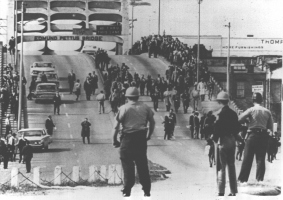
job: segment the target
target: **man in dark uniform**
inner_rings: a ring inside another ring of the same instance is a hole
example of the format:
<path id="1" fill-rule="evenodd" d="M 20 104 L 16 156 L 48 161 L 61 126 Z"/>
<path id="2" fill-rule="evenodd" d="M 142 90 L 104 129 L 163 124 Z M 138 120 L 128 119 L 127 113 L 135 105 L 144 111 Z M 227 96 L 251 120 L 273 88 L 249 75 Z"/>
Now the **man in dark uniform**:
<path id="1" fill-rule="evenodd" d="M 219 117 L 215 124 L 215 130 L 213 134 L 212 138 L 216 144 L 216 148 L 217 176 L 218 192 L 218 196 L 224 196 L 225 192 L 226 176 L 226 167 L 227 165 L 229 175 L 230 193 L 228 196 L 236 196 L 237 190 L 237 185 L 235 163 L 235 159 L 236 141 L 240 128 L 240 124 L 238 121 L 238 117 L 235 111 L 232 110 L 228 105 L 229 101 L 229 97 L 228 93 L 222 91 L 217 95 L 217 99 L 218 104 L 222 107 L 220 112 Z"/>
<path id="2" fill-rule="evenodd" d="M 74 86 L 76 80 L 76 76 L 74 72 L 73 71 L 72 69 L 71 71 L 68 75 L 68 80 L 69 86 L 70 94 L 72 94 Z"/>
<path id="3" fill-rule="evenodd" d="M 199 139 L 199 135 L 200 123 L 199 116 L 198 118 L 199 113 L 197 111 L 196 113 L 195 111 L 193 120 L 194 126 L 194 137 L 195 139 Z"/>
<path id="4" fill-rule="evenodd" d="M 85 138 L 87 138 L 88 142 L 89 145 L 90 143 L 90 128 L 91 124 L 92 123 L 88 122 L 88 118 L 85 118 L 85 119 L 81 124 L 82 127 L 81 134 L 83 140 L 83 144 L 85 144 Z"/>
<path id="5" fill-rule="evenodd" d="M 191 139 L 195 138 L 194 137 L 194 115 L 195 111 L 193 111 L 192 114 L 189 119 L 189 124 L 191 135 Z"/>
<path id="6" fill-rule="evenodd" d="M 151 96 L 151 98 L 153 102 L 153 106 L 155 111 L 157 112 L 158 110 L 157 111 L 158 107 L 158 103 L 159 97 L 157 92 L 155 91 Z"/>
<path id="7" fill-rule="evenodd" d="M 239 117 L 240 123 L 244 123 L 249 118 L 248 129 L 249 134 L 246 141 L 244 152 L 244 156 L 242 165 L 240 173 L 238 179 L 241 182 L 247 182 L 248 180 L 254 157 L 256 154 L 257 169 L 256 173 L 256 177 L 257 181 L 263 181 L 265 172 L 265 158 L 267 150 L 269 135 L 267 130 L 273 131 L 273 120 L 271 112 L 267 109 L 261 106 L 263 99 L 261 93 L 254 93 L 252 97 L 254 106 L 248 109 L 243 113 Z"/>
<path id="8" fill-rule="evenodd" d="M 60 108 L 61 102 L 61 98 L 59 94 L 59 92 L 57 92 L 53 99 L 54 107 L 54 116 L 56 114 L 56 110 L 57 110 L 57 114 L 60 115 Z"/>
<path id="9" fill-rule="evenodd" d="M 51 115 L 49 115 L 45 122 L 45 127 L 47 131 L 47 132 L 51 137 L 53 134 L 53 129 L 55 126 L 52 119 Z"/>
<path id="10" fill-rule="evenodd" d="M 7 169 L 8 168 L 9 154 L 7 145 L 3 137 L 4 136 L 0 136 L 1 137 L 0 140 L 0 155 L 3 156 L 4 168 L 5 169 Z"/>
<path id="11" fill-rule="evenodd" d="M 26 142 L 26 145 L 23 149 L 23 151 L 24 159 L 26 163 L 26 167 L 27 173 L 30 173 L 31 167 L 31 160 L 33 157 L 33 149 L 30 145 L 28 139 Z"/>
<path id="12" fill-rule="evenodd" d="M 147 141 L 150 139 L 155 127 L 155 121 L 153 117 L 154 113 L 147 105 L 140 102 L 138 102 L 139 94 L 139 90 L 135 87 L 129 87 L 127 90 L 125 95 L 128 99 L 128 103 L 120 107 L 120 108 L 115 118 L 113 133 L 113 146 L 119 148 L 120 144 L 117 139 L 118 134 L 121 123 L 122 127 L 122 137 L 120 151 L 120 158 L 122 163 L 122 167 L 124 172 L 124 187 L 122 191 L 123 196 L 130 196 L 132 188 L 135 182 L 135 163 L 136 165 L 141 185 L 144 192 L 144 196 L 150 196 L 151 184 L 149 173 L 147 157 Z M 149 130 L 148 132 L 147 124 L 149 121 Z"/>

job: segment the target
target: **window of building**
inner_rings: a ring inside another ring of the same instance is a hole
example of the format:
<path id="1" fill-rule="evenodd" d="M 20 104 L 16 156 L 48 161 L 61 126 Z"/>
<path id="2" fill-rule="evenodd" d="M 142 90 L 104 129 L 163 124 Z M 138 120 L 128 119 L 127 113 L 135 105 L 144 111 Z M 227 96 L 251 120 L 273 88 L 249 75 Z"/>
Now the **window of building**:
<path id="1" fill-rule="evenodd" d="M 244 82 L 237 82 L 237 98 L 244 98 L 245 92 L 244 86 Z"/>
<path id="2" fill-rule="evenodd" d="M 221 88 L 225 91 L 226 91 L 226 80 L 225 82 L 221 81 L 220 84 Z"/>

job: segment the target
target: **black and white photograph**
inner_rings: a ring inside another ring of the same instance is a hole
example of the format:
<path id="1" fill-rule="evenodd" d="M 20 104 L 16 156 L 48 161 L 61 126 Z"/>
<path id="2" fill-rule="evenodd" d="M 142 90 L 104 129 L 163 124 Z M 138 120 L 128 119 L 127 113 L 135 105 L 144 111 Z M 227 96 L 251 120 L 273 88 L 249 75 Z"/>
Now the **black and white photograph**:
<path id="1" fill-rule="evenodd" d="M 281 134 L 282 127 L 283 77 L 282 63 L 283 47 L 283 0 L 0 0 L 0 199 L 17 200 L 75 200 L 82 199 L 115 200 L 123 199 L 136 200 L 174 200 L 281 199 L 282 173 Z"/>

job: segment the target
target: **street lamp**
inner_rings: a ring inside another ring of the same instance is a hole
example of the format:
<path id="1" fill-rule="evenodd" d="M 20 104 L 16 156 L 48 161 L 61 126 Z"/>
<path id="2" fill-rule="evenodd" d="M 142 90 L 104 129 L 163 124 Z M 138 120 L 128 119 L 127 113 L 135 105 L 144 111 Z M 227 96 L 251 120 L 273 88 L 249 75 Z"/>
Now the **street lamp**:
<path id="1" fill-rule="evenodd" d="M 159 1 L 159 7 L 158 20 L 158 35 L 160 35 L 160 0 Z"/>
<path id="2" fill-rule="evenodd" d="M 227 60 L 227 79 L 226 88 L 227 92 L 229 95 L 230 97 L 230 30 L 231 26 L 229 21 L 228 25 L 225 25 L 226 28 L 227 26 L 229 30 L 228 35 L 228 45 Z"/>
<path id="3" fill-rule="evenodd" d="M 14 21 L 15 25 L 15 32 L 14 37 L 15 35 L 14 39 L 15 37 L 15 49 L 14 62 L 14 66 L 17 66 L 18 48 L 17 34 L 18 36 L 17 29 L 17 17 L 18 9 L 17 11 L 18 0 L 16 0 L 15 3 L 14 16 L 15 14 L 15 23 Z"/>
<path id="4" fill-rule="evenodd" d="M 22 83 L 23 75 L 23 29 L 24 23 L 23 25 L 24 9 L 24 2 L 22 2 L 21 13 L 21 48 L 20 65 L 20 72 L 19 89 L 19 98 L 18 115 L 18 130 L 22 129 L 21 128 L 22 108 L 23 92 L 23 87 Z"/>
<path id="5" fill-rule="evenodd" d="M 199 7 L 198 16 L 198 41 L 197 56 L 197 82 L 199 82 L 199 69 L 200 53 L 200 5 L 202 1 L 203 0 L 197 0 L 198 2 Z"/>

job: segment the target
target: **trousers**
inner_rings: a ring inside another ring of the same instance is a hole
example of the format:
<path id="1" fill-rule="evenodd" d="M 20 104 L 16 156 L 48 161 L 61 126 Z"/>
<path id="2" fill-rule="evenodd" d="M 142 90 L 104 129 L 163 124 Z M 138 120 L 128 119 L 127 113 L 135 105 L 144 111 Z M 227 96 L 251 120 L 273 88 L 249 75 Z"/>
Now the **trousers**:
<path id="1" fill-rule="evenodd" d="M 220 140 L 220 144 L 218 144 L 218 148 L 215 148 L 217 152 L 217 175 L 218 193 L 225 193 L 226 173 L 226 166 L 228 169 L 228 173 L 231 193 L 235 193 L 234 194 L 238 192 L 237 187 L 237 182 L 235 164 L 235 156 L 236 144 L 234 136 L 230 135 L 229 135 L 221 137 Z"/>
<path id="2" fill-rule="evenodd" d="M 136 165 L 139 178 L 141 184 L 144 191 L 145 192 L 150 192 L 151 188 L 151 182 L 149 172 L 147 156 L 147 142 L 146 137 L 147 131 L 139 131 L 137 132 L 128 134 L 124 134 L 124 136 L 121 142 L 120 153 L 120 157 L 124 174 L 124 190 L 129 191 L 130 191 L 133 186 L 135 182 L 135 165 Z"/>
<path id="3" fill-rule="evenodd" d="M 245 145 L 243 162 L 242 164 L 240 173 L 238 179 L 241 182 L 247 182 L 249 178 L 249 176 L 251 169 L 254 156 L 255 154 L 257 164 L 256 177 L 257 181 L 263 181 L 265 173 L 265 158 L 267 150 L 268 140 L 268 134 L 266 133 L 260 133 L 252 132 L 248 137 L 246 141 L 246 145 Z"/>

